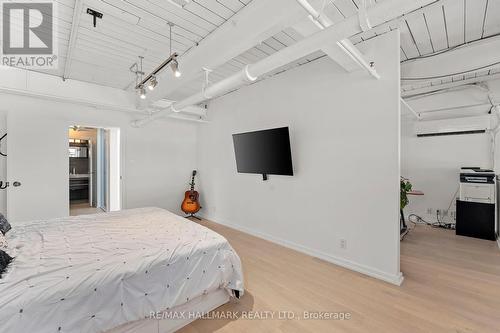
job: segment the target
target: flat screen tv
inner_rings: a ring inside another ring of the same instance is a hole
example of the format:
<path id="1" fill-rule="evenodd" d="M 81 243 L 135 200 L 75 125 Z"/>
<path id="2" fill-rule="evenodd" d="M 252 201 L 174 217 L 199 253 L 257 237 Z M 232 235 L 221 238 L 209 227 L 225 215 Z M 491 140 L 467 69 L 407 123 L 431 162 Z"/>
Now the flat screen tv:
<path id="1" fill-rule="evenodd" d="M 268 174 L 293 176 L 293 169 L 289 133 L 288 127 L 277 128 L 259 131 L 236 134 L 233 135 L 233 139 L 237 168 L 238 173 L 243 173 L 262 174 L 266 181 Z"/>

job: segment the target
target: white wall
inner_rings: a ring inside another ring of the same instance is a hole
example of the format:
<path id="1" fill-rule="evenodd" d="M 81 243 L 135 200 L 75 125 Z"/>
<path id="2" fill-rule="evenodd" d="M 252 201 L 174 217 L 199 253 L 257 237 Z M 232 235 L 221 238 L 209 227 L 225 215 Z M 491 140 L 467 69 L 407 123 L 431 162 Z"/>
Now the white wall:
<path id="1" fill-rule="evenodd" d="M 464 166 L 475 166 L 485 168 L 491 168 L 491 138 L 489 133 L 418 138 L 414 131 L 414 120 L 408 118 L 402 125 L 401 170 L 401 175 L 410 180 L 415 190 L 420 190 L 424 192 L 424 196 L 409 196 L 410 204 L 405 210 L 405 215 L 416 214 L 430 221 L 436 221 L 436 209 L 446 210 L 450 207 L 449 215 L 446 220 L 451 222 L 451 212 L 457 211 L 454 196 L 459 186 L 459 178 L 460 168 Z M 432 214 L 427 213 L 427 209 L 432 209 Z"/>
<path id="2" fill-rule="evenodd" d="M 156 122 L 145 128 L 137 129 L 129 125 L 134 116 L 130 113 L 98 109 L 82 105 L 50 101 L 30 97 L 0 94 L 0 102 L 8 111 L 9 146 L 21 144 L 22 150 L 9 149 L 9 163 L 16 160 L 16 169 L 9 169 L 9 181 L 19 180 L 22 184 L 21 188 L 10 188 L 9 191 L 24 191 L 22 197 L 28 200 L 17 201 L 15 192 L 9 192 L 9 205 L 16 205 L 16 220 L 21 221 L 37 218 L 50 218 L 68 215 L 68 157 L 67 153 L 68 127 L 75 124 L 97 127 L 116 127 L 121 129 L 123 208 L 131 208 L 145 206 L 159 206 L 177 212 L 191 171 L 197 163 L 194 152 L 196 145 L 196 127 L 192 124 L 173 120 Z"/>
<path id="3" fill-rule="evenodd" d="M 362 71 L 350 74 L 343 71 L 330 59 L 324 58 L 255 84 L 213 101 L 208 108 L 212 123 L 199 127 L 199 181 L 201 185 L 202 214 L 211 219 L 272 240 L 393 283 L 400 283 L 398 214 L 399 200 L 399 34 L 394 32 L 369 41 L 365 50 L 374 61 L 382 78 L 378 81 Z M 231 134 L 269 128 L 288 125 L 290 129 L 295 176 L 291 177 L 271 175 L 269 181 L 263 183 L 261 175 L 237 174 Z M 347 249 L 340 249 L 340 239 L 347 239 Z"/>
<path id="4" fill-rule="evenodd" d="M 424 196 L 410 197 L 410 204 L 405 210 L 405 216 L 414 213 L 430 221 L 436 221 L 436 209 L 445 210 L 452 204 L 449 213 L 455 212 L 456 206 L 453 197 L 459 186 L 459 171 L 462 166 L 476 166 L 486 168 L 492 168 L 491 143 L 491 134 L 480 134 L 417 138 L 414 131 L 415 118 L 405 109 L 405 115 L 402 120 L 401 174 L 412 182 L 413 188 L 424 192 Z M 488 98 L 488 92 L 477 87 L 465 86 L 446 92 L 423 97 L 410 99 L 408 102 L 415 110 L 421 114 L 424 120 L 442 119 L 486 115 L 491 108 Z M 500 99 L 500 80 L 486 82 L 492 97 L 497 104 Z M 500 166 L 500 135 L 497 136 L 496 169 L 497 173 Z M 448 108 L 454 109 L 443 111 L 435 111 Z M 428 209 L 432 209 L 432 214 L 427 213 Z M 449 215 L 446 221 L 452 221 Z"/>

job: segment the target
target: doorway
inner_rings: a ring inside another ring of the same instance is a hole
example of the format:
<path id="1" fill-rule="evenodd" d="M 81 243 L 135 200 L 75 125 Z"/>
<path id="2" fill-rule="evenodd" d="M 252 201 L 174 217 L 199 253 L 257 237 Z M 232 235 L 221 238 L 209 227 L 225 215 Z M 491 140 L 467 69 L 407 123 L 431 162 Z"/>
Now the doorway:
<path id="1" fill-rule="evenodd" d="M 95 128 L 75 125 L 70 127 L 68 134 L 69 146 L 68 150 L 69 160 L 69 209 L 72 216 L 102 213 L 121 209 L 119 180 L 120 176 L 119 159 L 119 129 Z"/>

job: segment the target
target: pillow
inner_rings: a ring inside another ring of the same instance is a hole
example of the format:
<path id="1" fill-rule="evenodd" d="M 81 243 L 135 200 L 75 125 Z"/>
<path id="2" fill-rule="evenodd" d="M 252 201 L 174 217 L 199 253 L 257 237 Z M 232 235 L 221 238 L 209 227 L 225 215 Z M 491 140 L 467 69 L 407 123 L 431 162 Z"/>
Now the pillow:
<path id="1" fill-rule="evenodd" d="M 4 216 L 4 215 L 0 213 L 0 231 L 4 236 L 11 228 L 11 227 L 7 220 Z"/>
<path id="2" fill-rule="evenodd" d="M 1 232 L 0 234 L 0 250 L 7 251 L 8 247 L 8 245 L 7 241 L 5 237 Z"/>
<path id="3" fill-rule="evenodd" d="M 8 255 L 8 254 L 1 250 L 0 251 L 0 279 L 2 275 L 5 272 L 7 267 L 11 262 L 13 258 Z"/>

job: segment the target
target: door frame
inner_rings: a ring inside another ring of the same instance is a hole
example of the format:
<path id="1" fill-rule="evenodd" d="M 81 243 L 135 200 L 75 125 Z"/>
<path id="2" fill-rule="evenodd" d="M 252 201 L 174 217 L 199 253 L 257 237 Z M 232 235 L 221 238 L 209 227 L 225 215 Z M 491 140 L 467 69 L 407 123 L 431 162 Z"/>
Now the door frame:
<path id="1" fill-rule="evenodd" d="M 97 197 L 97 207 L 102 209 L 107 212 L 114 211 L 118 211 L 122 209 L 122 186 L 121 182 L 122 178 L 121 173 L 122 172 L 121 131 L 119 127 L 112 127 L 78 124 L 78 126 L 95 129 L 97 130 L 97 141 L 92 147 L 97 150 L 97 167 L 96 171 Z M 103 164 L 104 162 L 107 176 L 106 183 L 106 193 L 103 199 L 102 190 L 102 183 L 100 178 L 103 172 Z M 103 162 L 101 154 L 103 147 L 107 156 Z M 102 139 L 103 131 L 107 140 Z M 68 213 L 70 203 L 68 199 Z M 71 124 L 69 128 L 77 124 Z"/>

